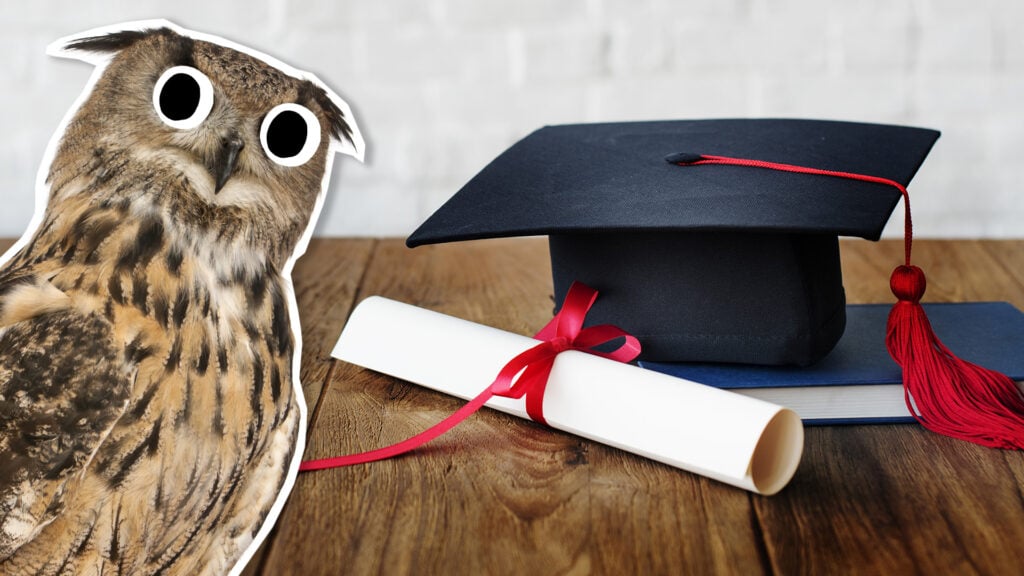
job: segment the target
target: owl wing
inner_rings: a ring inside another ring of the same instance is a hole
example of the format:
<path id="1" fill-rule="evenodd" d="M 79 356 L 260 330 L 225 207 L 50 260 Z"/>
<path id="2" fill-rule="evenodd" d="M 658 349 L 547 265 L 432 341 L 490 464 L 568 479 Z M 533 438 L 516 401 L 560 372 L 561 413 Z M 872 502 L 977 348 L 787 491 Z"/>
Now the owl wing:
<path id="1" fill-rule="evenodd" d="M 0 320 L 5 320 L 0 328 L 0 561 L 31 539 L 60 513 L 68 481 L 76 476 L 89 461 L 111 428 L 126 409 L 132 375 L 115 346 L 110 322 L 100 314 L 86 314 L 66 305 L 61 307 L 55 302 L 68 299 L 47 281 L 32 277 L 17 277 L 18 287 L 14 290 L 0 278 Z M 33 284 L 40 290 L 34 304 L 19 307 L 17 314 L 12 314 L 13 302 L 8 296 L 17 291 L 29 302 Z M 39 301 L 50 303 L 39 308 Z"/>

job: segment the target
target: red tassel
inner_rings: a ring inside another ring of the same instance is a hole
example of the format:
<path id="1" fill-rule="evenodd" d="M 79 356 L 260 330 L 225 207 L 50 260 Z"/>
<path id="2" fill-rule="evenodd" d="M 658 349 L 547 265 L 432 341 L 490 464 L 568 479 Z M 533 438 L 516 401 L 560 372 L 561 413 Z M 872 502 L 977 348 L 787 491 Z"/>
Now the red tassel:
<path id="1" fill-rule="evenodd" d="M 906 403 L 911 414 L 926 428 L 938 433 L 989 447 L 1024 450 L 1024 397 L 1014 381 L 1002 374 L 960 359 L 944 346 L 935 335 L 920 303 L 927 281 L 922 270 L 911 264 L 913 230 L 908 190 L 901 183 L 882 177 L 756 160 L 695 154 L 677 154 L 665 160 L 684 166 L 714 164 L 735 165 L 807 174 L 844 178 L 893 186 L 903 195 L 905 212 L 905 264 L 895 269 L 889 283 L 898 300 L 889 316 L 886 343 L 890 354 L 902 370 Z"/>
<path id="2" fill-rule="evenodd" d="M 937 433 L 994 448 L 1024 449 L 1024 398 L 1014 381 L 1002 374 L 960 359 L 947 349 L 935 335 L 920 303 L 926 284 L 924 273 L 917 266 L 905 265 L 895 269 L 889 283 L 898 300 L 889 316 L 886 342 L 890 355 L 902 367 L 904 389 L 908 409 L 923 426 Z"/>

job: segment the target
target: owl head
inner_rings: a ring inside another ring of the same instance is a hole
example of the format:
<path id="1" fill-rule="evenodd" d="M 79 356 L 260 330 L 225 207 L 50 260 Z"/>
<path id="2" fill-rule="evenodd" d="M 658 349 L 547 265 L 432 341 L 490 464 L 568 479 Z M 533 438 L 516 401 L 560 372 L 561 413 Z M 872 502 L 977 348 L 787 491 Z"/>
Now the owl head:
<path id="1" fill-rule="evenodd" d="M 165 21 L 150 21 L 73 36 L 56 42 L 50 53 L 84 60 L 97 66 L 91 82 L 66 120 L 66 126 L 51 145 L 50 167 L 43 170 L 49 211 L 70 198 L 123 206 L 133 211 L 160 210 L 186 241 L 234 243 L 265 251 L 272 258 L 288 257 L 319 210 L 335 151 L 362 158 L 363 142 L 347 105 L 313 76 L 259 53 L 215 37 L 187 31 Z"/>

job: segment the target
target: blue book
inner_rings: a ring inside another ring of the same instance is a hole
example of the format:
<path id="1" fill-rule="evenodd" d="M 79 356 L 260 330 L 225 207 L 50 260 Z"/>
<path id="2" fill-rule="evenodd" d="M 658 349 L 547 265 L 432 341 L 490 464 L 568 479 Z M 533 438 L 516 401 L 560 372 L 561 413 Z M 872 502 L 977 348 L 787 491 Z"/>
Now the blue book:
<path id="1" fill-rule="evenodd" d="M 700 383 L 727 389 L 788 407 L 797 412 L 807 424 L 837 424 L 913 422 L 904 400 L 901 371 L 889 355 L 885 346 L 886 323 L 891 304 L 849 305 L 847 309 L 847 327 L 835 349 L 821 361 L 809 367 L 787 367 L 689 363 L 640 362 L 642 367 Z M 982 302 L 978 303 L 940 303 L 923 305 L 938 338 L 958 356 L 973 363 L 1001 372 L 1018 382 L 1024 380 L 1024 314 L 1007 302 Z"/>

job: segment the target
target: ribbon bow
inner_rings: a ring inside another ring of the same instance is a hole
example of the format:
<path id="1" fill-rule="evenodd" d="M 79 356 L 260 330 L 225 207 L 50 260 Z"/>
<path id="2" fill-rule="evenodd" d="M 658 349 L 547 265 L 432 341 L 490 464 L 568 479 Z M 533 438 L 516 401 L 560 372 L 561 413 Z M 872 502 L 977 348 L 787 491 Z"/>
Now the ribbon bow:
<path id="1" fill-rule="evenodd" d="M 526 397 L 526 410 L 531 419 L 540 423 L 547 424 L 542 408 L 544 393 L 550 373 L 557 355 L 568 350 L 577 350 L 622 362 L 630 362 L 639 355 L 641 348 L 637 339 L 615 326 L 605 325 L 583 328 L 584 318 L 597 298 L 597 291 L 579 282 L 574 282 L 568 291 L 561 310 L 534 337 L 542 342 L 515 357 L 505 365 L 489 388 L 493 395 L 514 398 Z M 621 344 L 610 352 L 601 352 L 597 347 L 613 342 L 622 338 Z M 514 377 L 521 372 L 519 379 Z"/>
<path id="2" fill-rule="evenodd" d="M 482 392 L 446 419 L 413 437 L 384 448 L 348 455 L 302 462 L 299 469 L 305 471 L 324 469 L 364 463 L 385 459 L 406 453 L 440 436 L 480 409 L 493 395 L 519 399 L 525 396 L 527 412 L 531 419 L 546 424 L 543 409 L 544 393 L 550 373 L 557 355 L 568 350 L 576 350 L 623 362 L 630 362 L 639 355 L 641 347 L 637 339 L 617 327 L 606 325 L 583 328 L 584 319 L 597 297 L 597 291 L 579 282 L 574 282 L 567 293 L 561 309 L 547 325 L 534 336 L 540 343 L 514 357 L 500 370 L 495 380 Z M 612 351 L 601 351 L 596 348 L 619 341 Z"/>

